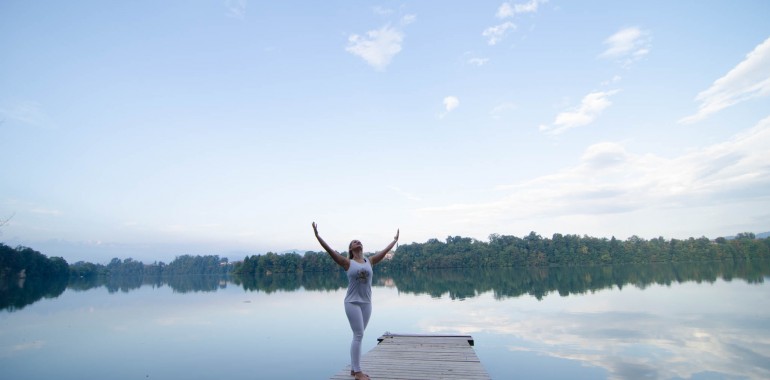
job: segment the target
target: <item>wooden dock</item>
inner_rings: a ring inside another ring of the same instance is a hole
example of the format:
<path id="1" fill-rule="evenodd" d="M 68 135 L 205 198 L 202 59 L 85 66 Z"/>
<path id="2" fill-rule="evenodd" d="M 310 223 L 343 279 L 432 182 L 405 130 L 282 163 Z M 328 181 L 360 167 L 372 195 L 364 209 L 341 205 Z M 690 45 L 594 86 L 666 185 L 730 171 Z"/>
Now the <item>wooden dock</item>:
<path id="1" fill-rule="evenodd" d="M 470 335 L 426 335 L 392 334 L 387 333 L 378 338 L 379 344 L 361 357 L 361 368 L 373 380 L 410 380 L 427 379 L 436 380 L 443 379 L 490 380 L 489 376 L 483 367 L 473 348 L 474 341 Z M 351 380 L 350 365 L 331 378 L 331 380 Z"/>

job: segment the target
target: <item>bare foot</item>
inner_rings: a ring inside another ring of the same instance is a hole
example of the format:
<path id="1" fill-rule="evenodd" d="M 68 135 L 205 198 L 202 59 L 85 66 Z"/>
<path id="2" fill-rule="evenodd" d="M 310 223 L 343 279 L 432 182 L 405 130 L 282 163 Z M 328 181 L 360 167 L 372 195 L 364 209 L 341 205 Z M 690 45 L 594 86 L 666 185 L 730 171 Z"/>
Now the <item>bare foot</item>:
<path id="1" fill-rule="evenodd" d="M 369 376 L 361 371 L 357 372 L 355 372 L 354 371 L 353 376 L 355 376 L 355 380 L 368 380 L 370 379 Z"/>

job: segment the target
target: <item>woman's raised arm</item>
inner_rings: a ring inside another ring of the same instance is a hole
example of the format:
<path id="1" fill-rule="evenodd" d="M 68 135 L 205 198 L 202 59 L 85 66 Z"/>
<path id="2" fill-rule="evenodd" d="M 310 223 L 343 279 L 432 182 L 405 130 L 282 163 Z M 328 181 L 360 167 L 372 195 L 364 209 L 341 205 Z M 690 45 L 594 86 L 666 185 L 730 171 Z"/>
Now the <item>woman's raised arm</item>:
<path id="1" fill-rule="evenodd" d="M 312 224 L 315 236 L 321 245 L 324 249 L 331 257 L 336 263 L 342 267 L 347 271 L 350 265 L 349 259 L 341 255 L 336 251 L 331 248 L 320 236 L 318 232 L 317 225 L 314 221 Z"/>
<path id="2" fill-rule="evenodd" d="M 394 246 L 397 242 L 399 237 L 400 231 L 400 229 L 397 229 L 397 232 L 395 236 L 393 241 L 384 249 L 371 257 L 370 256 L 371 264 L 374 265 L 381 261 L 385 256 Z"/>

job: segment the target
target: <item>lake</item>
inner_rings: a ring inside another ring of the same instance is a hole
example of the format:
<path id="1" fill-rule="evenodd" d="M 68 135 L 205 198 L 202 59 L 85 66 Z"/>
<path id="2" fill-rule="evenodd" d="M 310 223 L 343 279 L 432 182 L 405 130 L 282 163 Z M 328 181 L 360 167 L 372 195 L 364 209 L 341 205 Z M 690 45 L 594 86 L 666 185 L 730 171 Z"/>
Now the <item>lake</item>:
<path id="1" fill-rule="evenodd" d="M 571 268 L 444 270 L 386 273 L 375 271 L 373 315 L 364 337 L 363 352 L 372 349 L 381 333 L 473 334 L 478 357 L 493 379 L 770 379 L 770 264 L 754 262 Z M 0 295 L 0 378 L 10 379 L 326 379 L 348 364 L 351 333 L 342 306 L 346 282 L 340 273 L 282 274 L 246 279 L 201 277 L 111 279 L 107 282 L 85 281 L 59 283 L 27 281 L 3 285 Z"/>

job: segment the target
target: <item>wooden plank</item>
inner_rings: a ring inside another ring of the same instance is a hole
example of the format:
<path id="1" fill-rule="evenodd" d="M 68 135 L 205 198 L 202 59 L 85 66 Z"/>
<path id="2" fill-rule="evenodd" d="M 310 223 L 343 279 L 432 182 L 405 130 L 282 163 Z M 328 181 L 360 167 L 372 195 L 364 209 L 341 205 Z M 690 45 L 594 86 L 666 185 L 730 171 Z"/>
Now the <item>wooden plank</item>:
<path id="1" fill-rule="evenodd" d="M 417 339 L 421 341 L 449 341 L 466 340 L 470 346 L 474 346 L 474 341 L 471 335 L 436 335 L 414 334 L 393 334 L 385 333 L 381 337 L 377 338 L 378 342 L 382 342 L 386 337 L 398 337 L 400 342 L 408 341 L 410 337 Z"/>
<path id="2" fill-rule="evenodd" d="M 363 371 L 369 375 L 372 380 L 385 380 L 446 379 L 489 380 L 490 378 L 473 349 L 474 339 L 469 335 L 431 335 L 409 334 L 392 334 L 386 333 L 377 339 L 379 343 L 370 351 L 362 356 L 361 363 Z M 335 374 L 332 380 L 350 380 L 350 366 Z"/>

